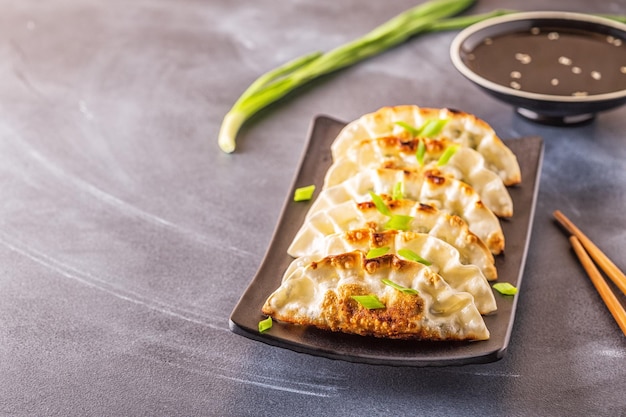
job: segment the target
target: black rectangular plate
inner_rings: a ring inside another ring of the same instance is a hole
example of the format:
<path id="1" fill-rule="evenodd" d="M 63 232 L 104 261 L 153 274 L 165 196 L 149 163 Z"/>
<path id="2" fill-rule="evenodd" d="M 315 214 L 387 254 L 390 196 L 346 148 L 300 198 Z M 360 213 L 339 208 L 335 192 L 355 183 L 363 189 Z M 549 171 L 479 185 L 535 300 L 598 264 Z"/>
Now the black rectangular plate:
<path id="1" fill-rule="evenodd" d="M 274 322 L 272 329 L 262 334 L 258 330 L 258 322 L 266 317 L 260 311 L 268 296 L 279 287 L 284 272 L 293 259 L 287 253 L 287 249 L 302 224 L 310 203 L 293 202 L 293 193 L 296 188 L 313 184 L 317 186 L 316 195 L 322 187 L 325 174 L 331 163 L 330 145 L 345 124 L 328 116 L 318 116 L 313 120 L 308 142 L 297 175 L 287 196 L 283 211 L 265 257 L 256 275 L 231 314 L 230 327 L 233 332 L 255 340 L 295 351 L 334 359 L 382 365 L 415 366 L 438 366 L 493 362 L 501 358 L 507 349 L 514 320 L 518 296 L 504 296 L 496 293 L 497 312 L 484 318 L 491 335 L 489 340 L 476 342 L 434 342 L 391 340 L 322 331 L 317 329 Z M 514 217 L 501 221 L 506 241 L 505 254 L 496 257 L 499 279 L 520 288 L 529 241 L 538 189 L 539 177 L 543 154 L 543 143 L 540 137 L 527 137 L 505 141 L 506 145 L 516 154 L 522 173 L 522 184 L 509 188 L 514 205 Z"/>

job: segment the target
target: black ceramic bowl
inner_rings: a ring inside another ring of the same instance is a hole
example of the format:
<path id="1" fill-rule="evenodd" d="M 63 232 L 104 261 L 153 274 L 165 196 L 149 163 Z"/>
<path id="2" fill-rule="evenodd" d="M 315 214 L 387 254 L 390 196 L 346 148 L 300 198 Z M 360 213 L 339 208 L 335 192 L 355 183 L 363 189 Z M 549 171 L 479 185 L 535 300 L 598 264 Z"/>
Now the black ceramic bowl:
<path id="1" fill-rule="evenodd" d="M 493 96 L 515 107 L 519 114 L 536 122 L 560 125 L 576 124 L 592 120 L 596 113 L 620 106 L 626 102 L 626 25 L 606 18 L 583 14 L 566 12 L 520 12 L 490 19 L 468 27 L 457 35 L 451 45 L 451 58 L 454 65 L 464 76 Z"/>

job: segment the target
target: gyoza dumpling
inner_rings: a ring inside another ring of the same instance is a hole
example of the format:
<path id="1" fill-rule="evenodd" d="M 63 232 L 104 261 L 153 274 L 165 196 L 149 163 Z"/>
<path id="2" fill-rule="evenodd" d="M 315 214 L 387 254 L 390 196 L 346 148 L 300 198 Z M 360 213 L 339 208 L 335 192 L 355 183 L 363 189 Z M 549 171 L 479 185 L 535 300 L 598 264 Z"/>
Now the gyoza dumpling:
<path id="1" fill-rule="evenodd" d="M 404 215 L 412 218 L 406 230 L 426 233 L 441 239 L 454 247 L 459 251 L 461 263 L 477 265 L 488 280 L 494 280 L 498 277 L 494 258 L 482 240 L 472 233 L 465 222 L 461 218 L 442 212 L 431 206 L 417 203 L 409 200 L 393 200 L 387 202 L 387 206 L 393 215 Z M 389 218 L 380 213 L 372 202 L 356 203 L 352 200 L 319 212 L 305 221 L 297 233 L 288 250 L 288 254 L 296 258 L 324 251 L 326 236 L 355 229 L 369 228 L 378 231 L 382 231 Z"/>
<path id="2" fill-rule="evenodd" d="M 385 168 L 423 171 L 428 170 L 436 170 L 447 176 L 463 181 L 476 190 L 484 204 L 498 216 L 503 217 L 511 217 L 513 213 L 513 203 L 508 191 L 501 178 L 497 173 L 487 168 L 483 156 L 473 149 L 456 145 L 445 139 L 404 139 L 397 137 L 385 137 L 358 141 L 348 148 L 343 157 L 333 162 L 325 177 L 324 188 L 336 185 L 350 178 L 360 171 L 371 168 Z M 446 163 L 439 163 L 444 153 L 450 146 L 456 146 L 456 150 Z M 422 164 L 417 161 L 416 154 L 420 141 L 424 142 L 424 152 Z"/>
<path id="3" fill-rule="evenodd" d="M 489 284 L 479 268 L 474 265 L 465 265 L 461 263 L 459 251 L 451 245 L 436 237 L 427 234 L 414 232 L 401 232 L 394 230 L 376 232 L 370 229 L 360 229 L 329 235 L 324 240 L 324 247 L 321 252 L 298 258 L 292 262 L 284 276 L 289 276 L 293 270 L 302 266 L 321 259 L 330 255 L 337 255 L 358 250 L 368 254 L 369 249 L 382 248 L 386 249 L 385 254 L 394 254 L 404 258 L 407 254 L 402 251 L 409 250 L 408 256 L 413 254 L 422 257 L 432 271 L 440 275 L 454 290 L 468 292 L 474 297 L 474 303 L 481 314 L 489 314 L 497 309 L 495 298 Z"/>
<path id="4" fill-rule="evenodd" d="M 484 157 L 488 167 L 499 174 L 506 185 L 518 184 L 521 180 L 521 173 L 517 159 L 510 149 L 504 144 L 487 123 L 470 114 L 454 110 L 444 109 L 421 108 L 413 105 L 384 107 L 373 113 L 366 114 L 350 123 L 341 131 L 331 146 L 333 160 L 339 160 L 354 143 L 366 139 L 373 139 L 389 136 L 396 136 L 410 139 L 411 135 L 402 127 L 394 123 L 400 121 L 419 129 L 428 121 L 438 119 L 447 121 L 437 133 L 430 137 L 445 138 L 463 146 L 477 150 Z"/>
<path id="5" fill-rule="evenodd" d="M 362 252 L 357 251 L 334 256 L 330 256 L 291 271 L 289 276 L 285 277 L 277 290 L 269 296 L 261 311 L 279 321 L 301 325 L 314 326 L 321 329 L 361 335 L 399 339 L 444 340 L 485 340 L 489 338 L 489 332 L 469 293 L 455 291 L 438 275 L 422 264 L 401 259 L 394 255 L 388 255 L 368 260 Z M 365 296 L 368 300 L 379 301 L 379 306 L 366 307 L 354 297 Z"/>
<path id="6" fill-rule="evenodd" d="M 404 198 L 435 206 L 442 211 L 457 215 L 466 221 L 471 231 L 481 238 L 486 244 L 493 254 L 498 254 L 503 251 L 505 242 L 500 223 L 495 214 L 484 205 L 475 191 L 468 185 L 458 180 L 435 175 L 430 171 L 419 173 L 402 170 L 384 169 L 369 169 L 360 172 L 351 178 L 335 186 L 322 190 L 308 212 L 307 218 L 319 211 L 325 210 L 349 200 L 360 202 L 371 200 L 370 193 L 391 195 L 395 186 L 399 183 L 403 184 Z"/>

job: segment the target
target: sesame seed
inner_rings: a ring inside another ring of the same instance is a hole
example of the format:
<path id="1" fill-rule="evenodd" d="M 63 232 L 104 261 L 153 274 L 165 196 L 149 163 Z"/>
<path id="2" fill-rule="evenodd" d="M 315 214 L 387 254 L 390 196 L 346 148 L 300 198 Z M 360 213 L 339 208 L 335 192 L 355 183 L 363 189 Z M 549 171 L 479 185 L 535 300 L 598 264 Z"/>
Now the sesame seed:
<path id="1" fill-rule="evenodd" d="M 515 89 L 521 89 L 521 84 L 515 81 L 512 81 L 510 84 L 511 87 Z"/>
<path id="2" fill-rule="evenodd" d="M 530 32 L 532 33 L 530 34 L 536 35 L 540 33 L 540 28 L 536 27 L 532 27 L 534 28 L 531 28 Z"/>
<path id="3" fill-rule="evenodd" d="M 596 80 L 600 80 L 602 77 L 601 78 L 601 73 L 597 71 L 592 71 L 591 73 L 591 77 Z"/>
<path id="4" fill-rule="evenodd" d="M 522 53 L 516 53 L 514 58 L 523 64 L 529 64 L 532 60 L 532 58 L 530 56 L 530 55 Z"/>
<path id="5" fill-rule="evenodd" d="M 578 74 L 582 73 L 582 71 L 580 67 L 574 66 L 573 68 L 572 66 L 572 71 L 574 74 Z"/>
<path id="6" fill-rule="evenodd" d="M 558 40 L 559 38 L 559 33 L 557 32 L 550 32 L 547 37 L 548 37 L 549 40 Z"/>
<path id="7" fill-rule="evenodd" d="M 510 77 L 516 79 L 520 79 L 522 75 L 521 74 L 519 71 L 513 71 L 510 73 Z"/>
<path id="8" fill-rule="evenodd" d="M 563 56 L 562 56 L 558 58 L 558 60 L 559 64 L 566 65 L 568 66 L 572 64 L 572 60 L 570 58 Z"/>
<path id="9" fill-rule="evenodd" d="M 553 78 L 550 83 L 551 83 L 552 86 L 557 86 L 559 84 L 559 80 L 557 78 Z"/>

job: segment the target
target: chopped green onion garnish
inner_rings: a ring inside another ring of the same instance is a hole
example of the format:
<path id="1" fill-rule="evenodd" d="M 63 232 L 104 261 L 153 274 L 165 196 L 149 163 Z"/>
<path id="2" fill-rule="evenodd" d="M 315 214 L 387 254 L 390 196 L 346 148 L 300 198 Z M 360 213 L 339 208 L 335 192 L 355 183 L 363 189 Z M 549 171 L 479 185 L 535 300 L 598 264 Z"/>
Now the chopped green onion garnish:
<path id="1" fill-rule="evenodd" d="M 271 317 L 267 317 L 266 319 L 259 321 L 258 327 L 260 333 L 263 333 L 271 329 L 273 323 Z"/>
<path id="2" fill-rule="evenodd" d="M 400 181 L 394 185 L 392 196 L 392 200 L 399 200 L 404 198 L 404 182 Z"/>
<path id="3" fill-rule="evenodd" d="M 409 230 L 410 223 L 413 219 L 413 216 L 394 214 L 384 226 L 384 229 L 389 230 L 400 230 L 404 231 Z"/>
<path id="4" fill-rule="evenodd" d="M 299 201 L 306 201 L 311 199 L 315 190 L 315 185 L 308 185 L 310 186 L 301 187 L 296 189 L 294 195 L 294 201 L 298 202 Z"/>
<path id="5" fill-rule="evenodd" d="M 390 248 L 387 246 L 383 246 L 385 247 L 374 248 L 370 248 L 367 254 L 366 253 L 366 258 L 369 259 L 379 257 L 384 255 L 388 252 Z"/>
<path id="6" fill-rule="evenodd" d="M 396 289 L 406 294 L 415 295 L 419 293 L 418 291 L 412 288 L 405 287 L 398 284 L 390 280 L 386 279 L 381 279 L 384 284 Z"/>
<path id="7" fill-rule="evenodd" d="M 438 135 L 442 130 L 445 125 L 448 121 L 447 119 L 434 119 L 428 121 L 422 125 L 419 130 L 419 135 L 423 137 L 434 137 Z"/>
<path id="8" fill-rule="evenodd" d="M 408 132 L 414 137 L 416 137 L 420 134 L 420 130 L 412 126 L 405 122 L 401 121 L 396 121 L 395 124 L 403 128 Z"/>
<path id="9" fill-rule="evenodd" d="M 423 140 L 419 140 L 418 146 L 416 152 L 416 158 L 418 162 L 420 165 L 424 165 L 424 159 L 426 151 L 426 146 L 424 141 Z"/>
<path id="10" fill-rule="evenodd" d="M 448 162 L 453 155 L 457 152 L 459 146 L 453 145 L 452 146 L 448 146 L 440 157 L 437 163 L 438 166 L 442 166 L 448 163 Z"/>
<path id="11" fill-rule="evenodd" d="M 397 251 L 398 255 L 399 255 L 409 260 L 423 264 L 427 266 L 429 266 L 433 264 L 429 261 L 423 258 L 413 251 L 409 249 L 405 248 L 402 248 Z"/>
<path id="12" fill-rule="evenodd" d="M 364 307 L 368 309 L 376 309 L 385 308 L 385 305 L 380 301 L 376 295 L 356 295 L 350 297 L 356 301 Z"/>
<path id="13" fill-rule="evenodd" d="M 502 294 L 507 295 L 514 295 L 518 292 L 517 288 L 509 283 L 505 282 L 500 282 L 502 283 L 496 283 L 492 285 L 494 289 Z"/>
<path id="14" fill-rule="evenodd" d="M 379 212 L 386 216 L 392 216 L 391 210 L 388 207 L 380 196 L 372 192 L 369 193 L 376 207 Z"/>

